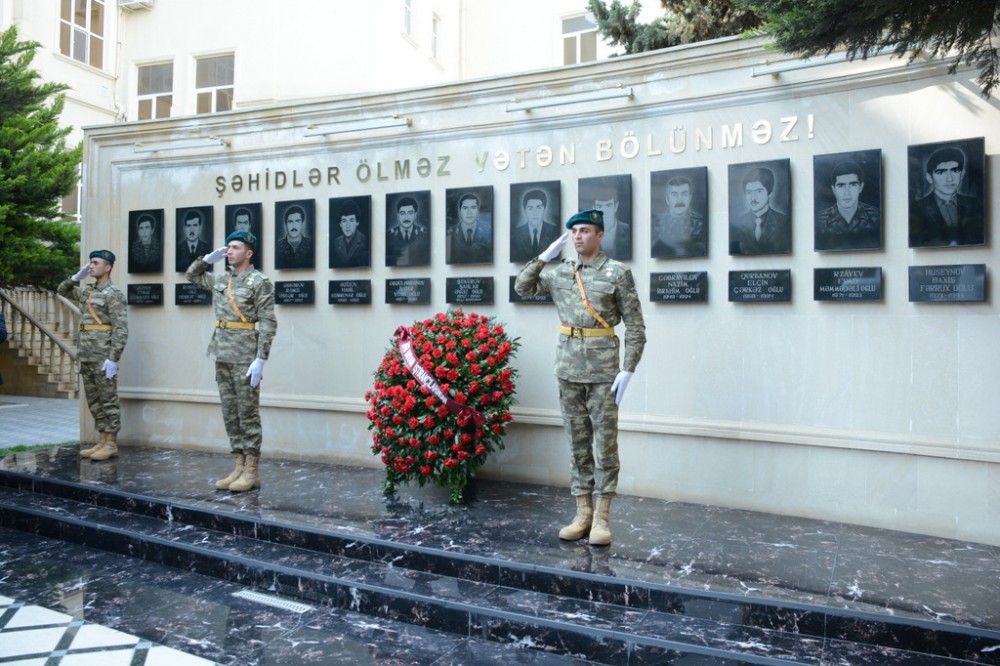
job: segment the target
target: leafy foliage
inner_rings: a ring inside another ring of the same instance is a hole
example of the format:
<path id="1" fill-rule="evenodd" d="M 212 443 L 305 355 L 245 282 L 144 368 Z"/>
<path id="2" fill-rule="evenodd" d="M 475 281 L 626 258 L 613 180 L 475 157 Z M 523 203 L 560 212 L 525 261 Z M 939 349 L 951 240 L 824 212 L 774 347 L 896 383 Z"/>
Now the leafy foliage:
<path id="1" fill-rule="evenodd" d="M 951 59 L 949 70 L 952 74 L 960 64 L 975 65 L 980 70 L 977 82 L 982 88 L 984 98 L 988 97 L 1000 81 L 998 46 L 993 43 L 993 33 L 1000 28 L 1000 0 L 881 0 L 877 2 L 858 2 L 854 0 L 734 0 L 737 4 L 760 15 L 764 21 L 761 29 L 775 38 L 777 46 L 787 52 L 809 56 L 844 48 L 851 59 L 864 58 L 885 50 L 912 60 L 921 55 Z"/>
<path id="2" fill-rule="evenodd" d="M 63 219 L 59 209 L 60 198 L 74 190 L 78 179 L 77 168 L 82 156 L 82 145 L 67 150 L 65 140 L 72 128 L 60 128 L 58 121 L 65 102 L 61 94 L 68 86 L 57 83 L 40 83 L 38 72 L 30 68 L 39 43 L 18 41 L 15 26 L 0 34 L 0 249 L 0 285 L 30 284 L 54 287 L 62 277 L 76 270 L 79 259 L 79 227 Z"/>

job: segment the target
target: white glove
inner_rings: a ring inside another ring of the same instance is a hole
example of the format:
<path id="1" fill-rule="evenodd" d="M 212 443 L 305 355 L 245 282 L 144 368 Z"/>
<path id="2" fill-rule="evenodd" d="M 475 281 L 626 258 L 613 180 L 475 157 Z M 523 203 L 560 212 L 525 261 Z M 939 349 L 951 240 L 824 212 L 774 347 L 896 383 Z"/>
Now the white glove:
<path id="1" fill-rule="evenodd" d="M 618 406 L 623 398 L 623 397 L 628 384 L 634 373 L 626 371 L 620 371 L 617 375 L 613 382 L 610 390 L 615 393 L 615 402 Z"/>
<path id="2" fill-rule="evenodd" d="M 71 280 L 78 283 L 86 279 L 89 275 L 89 263 L 83 265 L 80 270 L 71 277 Z"/>
<path id="3" fill-rule="evenodd" d="M 105 359 L 103 366 L 103 371 L 107 379 L 110 379 L 114 378 L 118 371 L 118 367 L 117 363 L 109 359 Z"/>
<path id="4" fill-rule="evenodd" d="M 222 246 L 207 254 L 202 260 L 209 264 L 213 264 L 217 262 L 226 256 L 227 252 L 227 246 Z"/>
<path id="5" fill-rule="evenodd" d="M 250 378 L 250 385 L 255 388 L 259 385 L 262 378 L 262 371 L 266 360 L 257 357 L 250 365 L 248 370 L 246 376 Z"/>
<path id="6" fill-rule="evenodd" d="M 548 262 L 553 260 L 561 254 L 563 249 L 569 240 L 570 233 L 566 232 L 552 243 L 550 246 L 539 255 L 539 259 L 545 262 Z"/>

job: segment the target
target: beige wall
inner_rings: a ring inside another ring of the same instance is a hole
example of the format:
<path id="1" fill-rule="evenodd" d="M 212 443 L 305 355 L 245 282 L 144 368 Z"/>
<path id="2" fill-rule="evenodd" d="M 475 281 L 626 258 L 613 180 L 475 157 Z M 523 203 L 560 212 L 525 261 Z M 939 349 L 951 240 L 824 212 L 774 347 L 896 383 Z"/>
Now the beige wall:
<path id="1" fill-rule="evenodd" d="M 568 462 L 559 422 L 553 367 L 556 315 L 549 306 L 509 304 L 507 282 L 519 267 L 508 260 L 511 183 L 561 180 L 564 217 L 576 207 L 578 177 L 632 174 L 635 259 L 630 263 L 643 298 L 650 344 L 622 406 L 622 492 L 854 522 L 1000 544 L 1000 451 L 998 315 L 995 299 L 965 305 L 908 303 L 907 270 L 911 265 L 986 264 L 991 282 L 996 246 L 911 251 L 907 246 L 907 145 L 985 136 L 988 192 L 996 191 L 995 155 L 1000 134 L 996 103 L 980 98 L 969 70 L 949 77 L 943 64 L 876 59 L 793 70 L 775 77 L 752 74 L 776 55 L 758 42 L 734 39 L 570 69 L 198 118 L 93 128 L 87 134 L 84 249 L 103 246 L 126 256 L 128 210 L 164 208 L 167 222 L 163 275 L 128 275 L 126 261 L 116 268 L 116 281 L 163 284 L 165 305 L 130 308 L 131 337 L 121 364 L 125 442 L 226 450 L 211 365 L 204 356 L 213 318 L 208 308 L 174 306 L 174 213 L 176 207 L 213 205 L 216 219 L 214 242 L 221 245 L 225 205 L 261 201 L 265 219 L 265 270 L 273 280 L 315 280 L 316 305 L 278 307 L 279 328 L 263 383 L 265 454 L 372 465 L 362 397 L 396 327 L 446 308 L 444 285 L 448 276 L 493 276 L 497 302 L 475 309 L 498 316 L 522 341 L 517 416 L 505 450 L 484 471 L 493 477 L 567 485 Z M 885 229 L 883 251 L 816 254 L 812 249 L 812 156 L 872 148 L 882 149 Z M 792 163 L 793 253 L 731 258 L 727 246 L 727 169 L 729 164 L 786 158 Z M 707 259 L 649 260 L 650 172 L 687 166 L 708 167 L 710 248 Z M 494 187 L 496 243 L 493 266 L 454 267 L 444 264 L 445 189 L 489 185 Z M 384 268 L 385 194 L 412 190 L 432 191 L 432 267 Z M 326 269 L 328 197 L 371 194 L 374 226 L 373 269 Z M 274 203 L 292 199 L 316 199 L 318 268 L 305 271 L 274 271 Z M 884 300 L 869 305 L 813 302 L 813 268 L 881 266 Z M 794 296 L 786 304 L 735 304 L 726 300 L 729 270 L 790 269 Z M 671 305 L 648 302 L 650 272 L 705 269 L 709 275 L 708 304 Z M 506 102 L 609 87 L 621 83 L 633 88 L 635 97 L 508 113 Z M 304 138 L 306 125 L 395 114 L 412 117 L 412 128 Z M 385 278 L 431 277 L 432 306 L 385 306 Z M 328 279 L 372 279 L 374 296 L 370 306 L 327 306 Z M 229 148 L 134 153 L 133 145 L 210 135 L 226 137 Z M 258 190 L 233 192 L 234 177 L 259 174 Z M 281 171 L 289 178 L 282 189 L 264 177 Z M 997 220 L 997 198 L 989 197 L 988 220 Z M 357 175 L 362 163 L 376 174 L 364 183 Z M 410 174 L 397 177 L 393 165 L 409 161 Z M 422 158 L 433 166 L 425 175 L 416 168 Z M 323 176 L 315 186 L 307 178 L 312 168 Z M 727 139 L 740 127 L 742 142 Z"/>

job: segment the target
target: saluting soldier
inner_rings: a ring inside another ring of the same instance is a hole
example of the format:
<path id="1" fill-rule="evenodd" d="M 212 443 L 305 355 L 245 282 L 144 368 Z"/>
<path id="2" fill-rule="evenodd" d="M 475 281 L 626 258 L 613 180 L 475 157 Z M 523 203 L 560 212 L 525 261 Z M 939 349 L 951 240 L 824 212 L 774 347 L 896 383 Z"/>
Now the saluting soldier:
<path id="1" fill-rule="evenodd" d="M 522 296 L 551 295 L 560 319 L 555 371 L 558 381 L 564 429 L 570 442 L 572 470 L 571 491 L 576 501 L 576 514 L 572 522 L 560 530 L 559 537 L 565 540 L 577 540 L 589 535 L 591 545 L 609 545 L 612 538 L 609 522 L 610 506 L 616 491 L 620 466 L 618 452 L 618 407 L 642 354 L 646 338 L 640 302 L 630 270 L 600 250 L 605 228 L 601 210 L 585 210 L 575 214 L 565 223 L 568 230 L 520 271 L 515 282 L 515 291 Z M 564 259 L 551 270 L 543 271 L 545 263 L 558 258 L 571 236 L 579 259 Z M 613 328 L 621 322 L 625 324 L 623 363 L 620 358 L 620 341 Z"/>
<path id="2" fill-rule="evenodd" d="M 89 253 L 89 261 L 77 273 L 63 281 L 57 288 L 58 294 L 80 302 L 81 320 L 78 347 L 78 358 L 85 396 L 99 434 L 97 445 L 80 450 L 81 456 L 97 461 L 107 460 L 118 455 L 117 436 L 121 426 L 121 411 L 117 388 L 118 363 L 126 345 L 128 336 L 127 301 L 122 290 L 112 283 L 110 276 L 117 257 L 111 252 L 103 249 Z M 95 279 L 94 285 L 79 285 L 89 276 Z"/>
<path id="3" fill-rule="evenodd" d="M 274 310 L 274 288 L 272 282 L 250 264 L 258 241 L 251 232 L 239 230 L 226 237 L 226 245 L 216 249 L 204 257 L 196 259 L 186 271 L 186 280 L 212 293 L 216 326 L 207 353 L 215 361 L 217 382 L 225 426 L 236 466 L 230 475 L 216 482 L 216 488 L 236 492 L 244 492 L 260 486 L 259 459 L 262 442 L 262 431 L 259 407 L 259 394 L 263 368 L 268 357 L 277 326 Z M 228 268 L 224 273 L 206 275 L 209 266 L 223 258 L 227 258 Z"/>

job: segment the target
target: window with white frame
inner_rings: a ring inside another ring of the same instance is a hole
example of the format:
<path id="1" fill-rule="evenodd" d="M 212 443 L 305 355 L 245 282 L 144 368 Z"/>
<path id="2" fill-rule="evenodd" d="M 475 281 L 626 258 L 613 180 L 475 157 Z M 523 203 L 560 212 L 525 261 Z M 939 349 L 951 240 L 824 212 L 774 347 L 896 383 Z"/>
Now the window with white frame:
<path id="1" fill-rule="evenodd" d="M 61 54 L 98 69 L 102 69 L 104 60 L 105 10 L 105 0 L 60 0 L 60 50 Z"/>
<path id="2" fill-rule="evenodd" d="M 597 60 L 597 25 L 588 15 L 580 15 L 575 17 L 563 18 L 562 23 L 563 53 L 563 64 L 568 65 Z"/>
<path id="3" fill-rule="evenodd" d="M 138 119 L 143 120 L 165 118 L 171 117 L 173 84 L 173 63 L 162 63 L 158 64 L 142 65 L 138 67 L 137 80 Z"/>
<path id="4" fill-rule="evenodd" d="M 205 113 L 212 113 L 231 110 L 233 105 L 234 91 L 234 55 L 224 55 L 200 58 L 196 62 L 196 112 L 200 114 Z"/>

